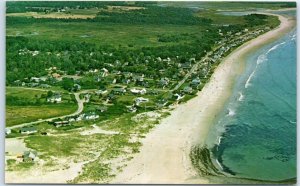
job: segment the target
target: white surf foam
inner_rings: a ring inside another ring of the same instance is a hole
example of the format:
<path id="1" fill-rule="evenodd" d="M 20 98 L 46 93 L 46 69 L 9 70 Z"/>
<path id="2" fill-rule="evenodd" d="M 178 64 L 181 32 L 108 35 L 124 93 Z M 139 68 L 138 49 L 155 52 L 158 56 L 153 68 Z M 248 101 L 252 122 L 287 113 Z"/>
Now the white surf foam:
<path id="1" fill-rule="evenodd" d="M 227 116 L 234 116 L 235 115 L 235 111 L 233 109 L 229 108 L 228 107 L 228 112 Z"/>
<path id="2" fill-rule="evenodd" d="M 244 94 L 243 96 L 242 92 L 238 92 L 240 96 L 239 95 L 238 101 L 243 101 L 244 99 Z"/>
<path id="3" fill-rule="evenodd" d="M 223 167 L 222 166 L 216 158 L 216 162 L 221 169 L 222 171 L 223 169 Z"/>
<path id="4" fill-rule="evenodd" d="M 251 85 L 250 82 L 254 76 L 255 73 L 258 67 L 258 65 L 262 64 L 263 62 L 267 61 L 268 58 L 267 57 L 268 54 L 272 51 L 276 49 L 280 46 L 286 43 L 287 42 L 282 42 L 278 44 L 273 46 L 273 47 L 268 50 L 265 54 L 261 54 L 257 59 L 257 64 L 254 70 L 250 75 L 245 84 L 245 88 L 247 88 Z"/>

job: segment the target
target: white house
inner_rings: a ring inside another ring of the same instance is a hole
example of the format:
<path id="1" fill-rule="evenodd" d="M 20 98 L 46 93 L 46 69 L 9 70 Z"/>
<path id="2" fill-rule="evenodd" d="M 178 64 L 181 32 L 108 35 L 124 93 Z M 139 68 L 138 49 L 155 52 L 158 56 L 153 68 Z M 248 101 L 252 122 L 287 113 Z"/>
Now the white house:
<path id="1" fill-rule="evenodd" d="M 135 99 L 136 106 L 137 105 L 141 104 L 139 103 L 144 103 L 149 101 L 149 99 L 147 98 L 139 97 Z"/>
<path id="2" fill-rule="evenodd" d="M 84 119 L 87 120 L 98 119 L 99 117 L 100 116 L 94 113 L 89 113 L 84 115 Z"/>
<path id="3" fill-rule="evenodd" d="M 145 88 L 141 89 L 132 88 L 134 89 L 130 89 L 131 93 L 136 94 L 141 94 L 142 95 L 146 93 L 147 92 Z"/>
<path id="4" fill-rule="evenodd" d="M 47 98 L 47 102 L 49 102 L 54 103 L 54 102 L 58 103 L 62 101 L 61 95 L 60 94 L 56 94 L 52 96 Z"/>

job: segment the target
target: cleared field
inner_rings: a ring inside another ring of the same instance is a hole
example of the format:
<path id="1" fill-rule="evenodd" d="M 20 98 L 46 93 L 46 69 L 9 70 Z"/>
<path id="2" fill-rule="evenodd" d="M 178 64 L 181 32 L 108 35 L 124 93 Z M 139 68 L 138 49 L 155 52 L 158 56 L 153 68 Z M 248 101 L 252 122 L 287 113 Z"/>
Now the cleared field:
<path id="1" fill-rule="evenodd" d="M 44 13 L 33 12 L 19 13 L 8 13 L 7 16 L 27 17 L 42 18 L 46 18 L 63 19 L 83 19 L 94 18 L 96 15 L 96 13 L 92 14 L 79 14 L 74 11 L 74 13 L 69 12 L 71 13 L 55 12 L 46 14 Z"/>
<path id="2" fill-rule="evenodd" d="M 76 103 L 74 103 L 69 95 L 63 95 L 63 102 L 58 104 L 47 104 L 45 99 L 41 98 L 42 95 L 48 93 L 45 91 L 43 91 L 32 89 L 15 88 L 7 87 L 6 90 L 6 102 L 7 100 L 6 109 L 6 126 L 11 126 L 19 124 L 38 120 L 39 119 L 43 119 L 70 114 L 76 111 L 77 107 Z"/>
<path id="3" fill-rule="evenodd" d="M 19 124 L 38 120 L 39 119 L 44 119 L 52 117 L 60 116 L 70 114 L 76 111 L 77 107 L 76 105 L 64 104 L 55 104 L 57 105 L 52 105 L 32 106 L 7 106 L 6 109 L 6 126 L 11 126 Z"/>

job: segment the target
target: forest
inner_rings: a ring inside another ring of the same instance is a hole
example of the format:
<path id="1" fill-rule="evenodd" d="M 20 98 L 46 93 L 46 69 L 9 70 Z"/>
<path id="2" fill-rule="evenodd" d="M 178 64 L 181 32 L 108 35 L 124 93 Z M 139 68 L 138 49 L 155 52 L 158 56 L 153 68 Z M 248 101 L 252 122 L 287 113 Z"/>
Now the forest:
<path id="1" fill-rule="evenodd" d="M 7 24 L 9 28 L 22 28 L 24 24 L 29 25 L 34 25 L 38 28 L 45 25 L 54 23 L 58 25 L 63 25 L 62 22 L 72 22 L 76 25 L 84 24 L 93 26 L 94 24 L 106 26 L 112 30 L 117 29 L 121 25 L 149 27 L 149 32 L 151 36 L 151 26 L 160 27 L 170 24 L 170 28 L 181 25 L 193 25 L 194 30 L 189 28 L 186 32 L 170 34 L 169 32 L 163 33 L 153 33 L 152 36 L 158 44 L 157 46 L 146 45 L 144 46 L 136 46 L 134 41 L 130 43 L 120 41 L 119 45 L 97 42 L 86 42 L 83 38 L 82 41 L 64 37 L 57 33 L 57 39 L 51 39 L 47 37 L 25 36 L 6 36 L 6 42 L 7 76 L 6 80 L 8 86 L 17 80 L 21 80 L 25 78 L 44 76 L 48 74 L 47 69 L 54 66 L 70 75 L 87 71 L 91 69 L 100 69 L 105 68 L 111 71 L 131 72 L 155 79 L 159 79 L 163 77 L 171 78 L 178 70 L 178 64 L 187 62 L 191 59 L 200 60 L 221 38 L 219 30 L 226 32 L 238 32 L 244 29 L 242 28 L 263 25 L 267 23 L 266 16 L 253 14 L 244 16 L 242 19 L 246 20 L 246 25 L 237 24 L 227 25 L 214 25 L 211 20 L 194 16 L 195 10 L 187 8 L 167 7 L 154 6 L 151 2 L 137 2 L 134 6 L 143 6 L 147 8 L 121 12 L 117 11 L 100 11 L 94 19 L 81 20 L 79 19 L 38 19 L 29 17 L 13 17 L 7 16 Z M 94 7 L 107 7 L 108 5 L 122 5 L 126 2 L 67 2 L 64 6 L 85 8 Z M 31 3 L 31 8 L 35 6 L 35 2 L 8 2 L 7 12 L 29 11 L 25 8 Z M 62 8 L 60 2 L 50 3 L 44 2 L 38 7 L 49 7 Z M 168 58 L 172 59 L 172 64 L 162 62 L 157 59 L 166 59 Z M 162 69 L 166 70 L 161 73 L 156 72 Z M 73 33 L 80 32 L 80 30 L 74 30 Z M 128 33 L 129 36 L 135 33 Z"/>

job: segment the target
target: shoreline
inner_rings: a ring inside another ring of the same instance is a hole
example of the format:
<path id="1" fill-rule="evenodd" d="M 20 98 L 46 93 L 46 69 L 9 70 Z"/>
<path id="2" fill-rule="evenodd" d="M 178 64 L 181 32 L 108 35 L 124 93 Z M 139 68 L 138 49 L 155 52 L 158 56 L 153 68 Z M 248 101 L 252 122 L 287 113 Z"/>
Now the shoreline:
<path id="1" fill-rule="evenodd" d="M 201 92 L 198 93 L 196 97 L 183 104 L 178 106 L 172 111 L 170 116 L 162 120 L 161 124 L 152 130 L 142 141 L 142 146 L 139 153 L 129 162 L 127 167 L 124 168 L 123 172 L 119 173 L 111 183 L 149 183 L 153 184 L 158 183 L 175 183 L 179 184 L 186 183 L 192 183 L 205 184 L 210 183 L 208 179 L 199 176 L 192 166 L 189 156 L 193 145 L 202 145 L 204 144 L 210 128 L 216 117 L 228 100 L 231 95 L 235 80 L 240 74 L 244 72 L 246 64 L 244 59 L 254 51 L 261 47 L 266 45 L 277 39 L 294 27 L 295 20 L 278 14 L 264 13 L 264 14 L 277 16 L 280 21 L 280 25 L 276 28 L 245 43 L 236 49 L 223 60 L 215 70 L 209 81 L 204 87 Z"/>

